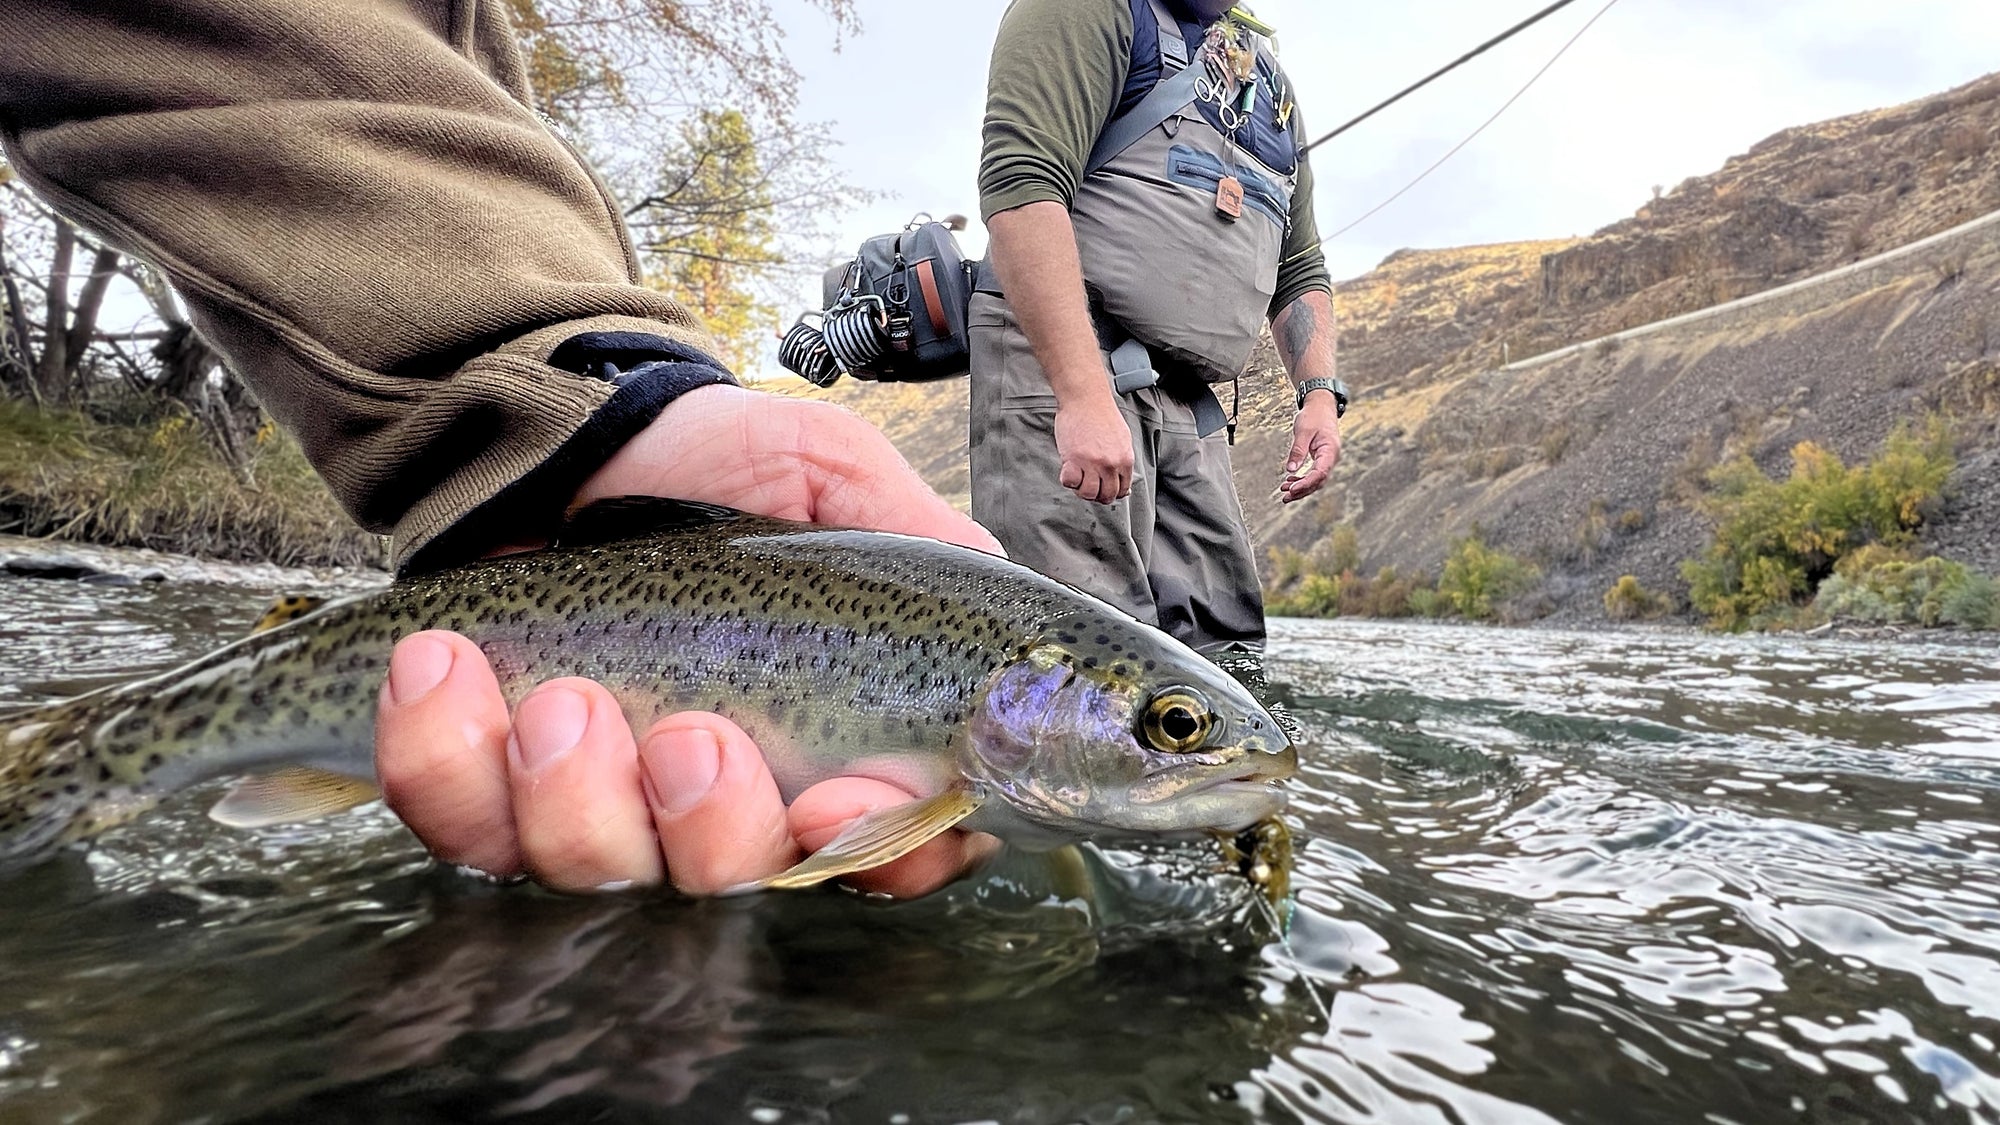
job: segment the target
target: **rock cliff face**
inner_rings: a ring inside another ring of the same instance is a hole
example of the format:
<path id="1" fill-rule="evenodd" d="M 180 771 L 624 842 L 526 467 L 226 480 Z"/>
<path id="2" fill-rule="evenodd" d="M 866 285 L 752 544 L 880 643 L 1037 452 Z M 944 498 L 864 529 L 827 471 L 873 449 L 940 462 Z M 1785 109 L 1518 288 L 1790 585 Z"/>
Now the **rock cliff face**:
<path id="1" fill-rule="evenodd" d="M 1708 531 L 1691 505 L 1709 465 L 1740 450 L 1778 471 L 1795 442 L 1817 440 L 1850 461 L 1871 456 L 1897 421 L 1940 409 L 1959 421 L 1962 441 L 1956 500 L 1927 536 L 1933 548 L 1992 573 L 2000 566 L 2000 374 L 2000 73 L 1930 99 L 1778 133 L 1710 175 L 1689 179 L 1591 238 L 1395 253 L 1369 274 L 1338 285 L 1342 374 L 1357 391 L 1341 468 L 1322 496 L 1285 508 L 1269 499 L 1289 439 L 1290 399 L 1267 344 L 1242 381 L 1242 428 L 1234 460 L 1245 511 L 1259 544 L 1310 549 L 1344 521 L 1358 529 L 1364 566 L 1435 569 L 1454 538 L 1478 526 L 1490 540 L 1543 563 L 1559 619 L 1601 617 L 1600 594 L 1622 572 L 1659 589 L 1680 590 L 1675 565 L 1698 551 Z M 965 387 L 964 383 L 898 388 L 846 384 L 827 394 L 880 423 L 919 470 L 950 498 L 964 503 Z M 1816 278 L 1782 294 L 1650 331 L 1640 327 Z M 1941 243 L 1857 269 L 1843 268 L 1970 223 Z M 1571 354 L 1545 362 L 1523 362 L 1567 347 Z"/>

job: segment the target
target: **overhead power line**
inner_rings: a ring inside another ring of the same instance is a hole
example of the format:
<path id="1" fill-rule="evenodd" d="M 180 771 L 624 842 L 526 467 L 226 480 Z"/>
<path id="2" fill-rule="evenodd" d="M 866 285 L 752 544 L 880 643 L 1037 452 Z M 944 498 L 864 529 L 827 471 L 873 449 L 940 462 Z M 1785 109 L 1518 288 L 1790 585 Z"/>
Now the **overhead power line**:
<path id="1" fill-rule="evenodd" d="M 1557 0 L 1545 8 L 1367 110 L 1307 145 L 1305 151 L 1309 152 L 1447 73 L 1570 4 L 1575 0 Z"/>
<path id="2" fill-rule="evenodd" d="M 1356 219 L 1323 238 L 1322 242 L 1339 237 L 1382 210 L 1415 187 L 1480 135 L 1514 104 L 1605 14 L 1619 1 L 1610 1 L 1586 22 L 1524 85 L 1484 122 L 1470 134 L 1402 188 Z"/>

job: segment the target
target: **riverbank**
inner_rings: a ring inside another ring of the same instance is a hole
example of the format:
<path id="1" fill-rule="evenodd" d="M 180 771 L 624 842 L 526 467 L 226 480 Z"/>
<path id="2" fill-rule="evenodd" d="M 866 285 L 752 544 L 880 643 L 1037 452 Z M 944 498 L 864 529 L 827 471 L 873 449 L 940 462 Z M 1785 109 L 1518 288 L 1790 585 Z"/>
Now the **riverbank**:
<path id="1" fill-rule="evenodd" d="M 270 426 L 257 436 L 240 471 L 218 456 L 195 422 L 183 413 L 127 423 L 103 421 L 78 411 L 43 409 L 18 401 L 0 400 L 0 532 L 29 538 L 151 550 L 181 556 L 293 568 L 383 568 L 387 557 L 381 538 L 362 531 L 342 512 L 289 437 Z"/>

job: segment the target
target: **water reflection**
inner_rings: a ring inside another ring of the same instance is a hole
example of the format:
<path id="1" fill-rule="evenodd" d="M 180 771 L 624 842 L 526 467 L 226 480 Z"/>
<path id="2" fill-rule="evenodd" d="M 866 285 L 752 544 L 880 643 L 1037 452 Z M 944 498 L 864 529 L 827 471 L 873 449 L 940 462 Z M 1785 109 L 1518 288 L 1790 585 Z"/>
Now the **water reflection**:
<path id="1" fill-rule="evenodd" d="M 190 799 L 94 850 L 0 879 L 0 1119 L 338 1121 L 506 1119 L 806 1122 L 1503 1121 L 2000 1121 L 2000 676 L 1988 651 L 1636 633 L 1601 636 L 1339 623 L 1279 623 L 1265 687 L 1307 748 L 1293 815 L 1300 842 L 1289 935 L 1276 941 L 1241 888 L 1188 850 L 1111 854 L 1094 868 L 1091 894 L 1025 860 L 919 904 L 882 904 L 836 893 L 696 904 L 655 898 L 577 900 L 474 882 L 434 867 L 379 808 L 284 831 L 221 833 Z M 234 589 L 101 590 L 0 580 L 0 690 L 28 699 L 184 657 L 247 626 L 262 600 Z"/>

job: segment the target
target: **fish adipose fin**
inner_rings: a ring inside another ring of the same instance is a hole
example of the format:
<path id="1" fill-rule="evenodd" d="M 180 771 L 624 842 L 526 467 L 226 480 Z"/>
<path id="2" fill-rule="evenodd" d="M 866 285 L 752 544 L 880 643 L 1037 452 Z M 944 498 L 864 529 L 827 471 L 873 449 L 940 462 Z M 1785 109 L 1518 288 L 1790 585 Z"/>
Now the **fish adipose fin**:
<path id="1" fill-rule="evenodd" d="M 259 634 L 307 615 L 326 603 L 330 599 L 311 595 L 285 595 L 277 598 L 252 627 L 249 635 Z"/>
<path id="2" fill-rule="evenodd" d="M 358 778 L 305 767 L 296 767 L 242 779 L 209 811 L 210 818 L 230 827 L 248 829 L 307 821 L 345 811 L 379 798 L 381 792 L 373 785 Z"/>
<path id="3" fill-rule="evenodd" d="M 762 890 L 807 888 L 836 877 L 879 867 L 902 857 L 961 822 L 984 805 L 984 796 L 963 782 L 931 798 L 869 813 L 852 822 L 839 836 L 804 861 L 773 877 L 729 888 L 726 894 L 739 894 Z"/>
<path id="4" fill-rule="evenodd" d="M 747 519 L 746 514 L 732 508 L 695 502 L 648 496 L 621 496 L 596 501 L 570 514 L 556 534 L 555 545 L 569 547 L 608 543 L 647 534 L 687 529 Z"/>

